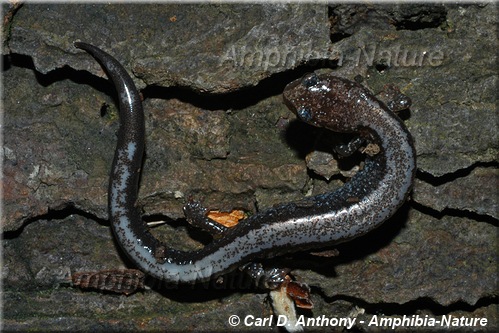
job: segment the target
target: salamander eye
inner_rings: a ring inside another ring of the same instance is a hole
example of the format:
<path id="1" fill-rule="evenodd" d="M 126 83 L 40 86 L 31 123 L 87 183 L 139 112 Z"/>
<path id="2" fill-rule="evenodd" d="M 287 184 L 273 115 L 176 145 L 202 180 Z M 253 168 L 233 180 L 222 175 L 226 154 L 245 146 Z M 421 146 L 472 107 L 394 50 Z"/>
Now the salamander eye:
<path id="1" fill-rule="evenodd" d="M 297 109 L 297 114 L 300 119 L 305 122 L 307 122 L 311 120 L 312 118 L 311 110 L 305 107 L 301 107 Z"/>
<path id="2" fill-rule="evenodd" d="M 313 86 L 317 84 L 319 81 L 318 76 L 314 73 L 308 73 L 303 77 L 301 81 L 302 85 L 303 85 L 308 88 Z"/>

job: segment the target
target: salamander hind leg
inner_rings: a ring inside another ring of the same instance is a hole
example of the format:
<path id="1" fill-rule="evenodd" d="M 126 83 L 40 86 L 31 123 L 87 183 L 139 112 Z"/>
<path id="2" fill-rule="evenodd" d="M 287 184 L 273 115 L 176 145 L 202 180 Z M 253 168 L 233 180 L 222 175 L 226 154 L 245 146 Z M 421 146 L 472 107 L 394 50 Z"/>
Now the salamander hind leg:
<path id="1" fill-rule="evenodd" d="M 207 217 L 208 211 L 199 201 L 192 200 L 190 198 L 183 208 L 184 214 L 187 220 L 190 224 L 210 233 L 213 237 L 218 238 L 229 228 Z"/>

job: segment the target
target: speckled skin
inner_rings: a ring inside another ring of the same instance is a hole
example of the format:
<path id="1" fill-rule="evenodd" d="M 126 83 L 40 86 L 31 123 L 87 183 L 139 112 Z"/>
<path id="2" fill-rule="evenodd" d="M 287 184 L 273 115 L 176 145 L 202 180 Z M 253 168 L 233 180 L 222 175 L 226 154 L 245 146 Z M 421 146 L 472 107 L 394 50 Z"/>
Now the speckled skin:
<path id="1" fill-rule="evenodd" d="M 328 75 L 318 76 L 312 73 L 288 85 L 284 92 L 284 99 L 289 108 L 302 120 L 315 126 L 324 127 L 333 131 L 358 133 L 362 139 L 380 145 L 380 153 L 366 158 L 365 167 L 337 191 L 305 199 L 300 202 L 279 205 L 241 221 L 238 225 L 230 229 L 220 228 L 223 237 L 216 238 L 201 250 L 190 252 L 177 251 L 160 242 L 149 233 L 136 206 L 137 186 L 143 154 L 144 140 L 144 126 L 143 113 L 139 96 L 129 76 L 120 64 L 108 54 L 88 44 L 74 43 L 78 47 L 84 49 L 98 59 L 112 78 L 120 97 L 120 112 L 121 122 L 109 190 L 109 204 L 113 230 L 119 243 L 132 260 L 146 273 L 170 283 L 191 283 L 205 281 L 221 275 L 255 259 L 343 242 L 358 237 L 377 227 L 395 212 L 405 200 L 411 188 L 415 172 L 415 154 L 412 138 L 400 119 L 362 87 L 355 83 Z M 185 208 L 187 215 L 199 219 L 204 219 L 199 214 L 202 210 L 197 202 L 189 202 Z M 207 220 L 194 223 L 202 226 Z M 217 228 L 206 227 L 214 233 Z"/>

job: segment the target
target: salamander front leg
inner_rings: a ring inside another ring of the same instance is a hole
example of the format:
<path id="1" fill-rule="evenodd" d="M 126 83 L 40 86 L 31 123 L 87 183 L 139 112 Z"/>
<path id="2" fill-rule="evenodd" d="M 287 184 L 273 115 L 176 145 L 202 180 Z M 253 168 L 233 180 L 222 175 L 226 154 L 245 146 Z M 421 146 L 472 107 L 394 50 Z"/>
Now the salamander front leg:
<path id="1" fill-rule="evenodd" d="M 378 96 L 383 100 L 390 111 L 395 112 L 399 112 L 403 110 L 407 109 L 411 106 L 412 102 L 410 98 L 404 94 L 400 92 L 398 88 L 392 85 L 386 85 L 383 90 Z M 346 157 L 351 155 L 354 153 L 365 144 L 366 144 L 366 140 L 359 136 L 355 136 L 349 143 L 337 145 L 334 149 L 339 155 Z"/>
<path id="2" fill-rule="evenodd" d="M 357 151 L 365 142 L 365 139 L 364 139 L 359 136 L 357 136 L 354 138 L 349 142 L 345 144 L 341 144 L 336 146 L 334 149 L 339 155 L 346 157 L 351 155 Z"/>

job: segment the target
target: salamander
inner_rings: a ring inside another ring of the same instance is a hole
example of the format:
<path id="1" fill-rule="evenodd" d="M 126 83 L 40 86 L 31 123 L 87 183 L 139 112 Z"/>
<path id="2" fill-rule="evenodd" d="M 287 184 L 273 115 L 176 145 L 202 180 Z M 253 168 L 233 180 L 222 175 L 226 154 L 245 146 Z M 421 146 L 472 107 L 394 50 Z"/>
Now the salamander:
<path id="1" fill-rule="evenodd" d="M 139 180 L 145 143 L 144 114 L 139 94 L 130 76 L 117 60 L 97 47 L 77 41 L 75 46 L 88 52 L 100 62 L 114 83 L 119 97 L 120 125 L 109 185 L 109 209 L 112 228 L 117 241 L 129 257 L 143 272 L 170 283 L 190 283 L 206 281 L 226 273 L 260 258 L 266 258 L 297 251 L 328 246 L 354 239 L 376 228 L 397 211 L 410 193 L 416 169 L 415 150 L 411 134 L 399 118 L 360 84 L 328 74 L 311 73 L 291 83 L 284 89 L 283 96 L 286 105 L 301 121 L 336 132 L 357 134 L 355 148 L 364 142 L 379 146 L 377 153 L 366 156 L 364 167 L 349 181 L 336 191 L 306 198 L 302 201 L 281 204 L 246 218 L 231 228 L 226 228 L 207 218 L 198 202 L 189 201 L 184 208 L 187 218 L 194 224 L 205 227 L 209 232 L 222 233 L 201 249 L 194 251 L 181 251 L 174 249 L 155 238 L 142 220 L 137 201 Z"/>

